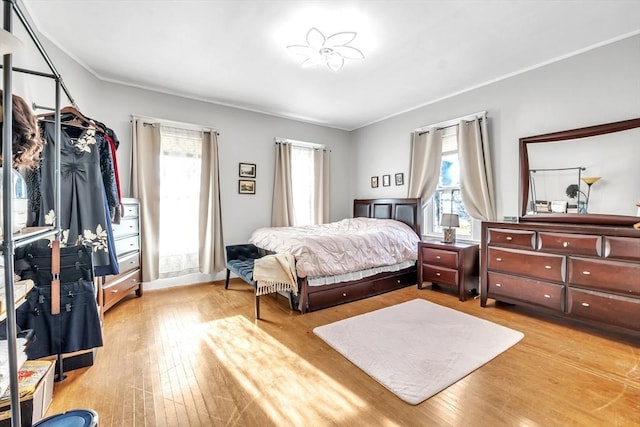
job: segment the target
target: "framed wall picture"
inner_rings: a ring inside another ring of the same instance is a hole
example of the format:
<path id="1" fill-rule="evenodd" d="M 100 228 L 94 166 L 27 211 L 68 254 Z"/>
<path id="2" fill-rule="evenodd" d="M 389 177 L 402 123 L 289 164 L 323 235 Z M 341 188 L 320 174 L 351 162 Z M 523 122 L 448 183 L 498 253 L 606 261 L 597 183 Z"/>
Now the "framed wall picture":
<path id="1" fill-rule="evenodd" d="M 239 163 L 239 177 L 246 178 L 255 178 L 256 176 L 256 164 L 248 163 Z"/>
<path id="2" fill-rule="evenodd" d="M 374 176 L 372 177 L 371 178 L 371 187 L 373 188 L 377 188 L 378 186 L 378 176 Z"/>
<path id="3" fill-rule="evenodd" d="M 383 179 L 382 184 L 384 186 L 390 186 L 390 175 L 383 175 Z"/>
<path id="4" fill-rule="evenodd" d="M 395 185 L 398 186 L 404 185 L 404 174 L 402 173 L 396 173 L 395 176 Z"/>
<path id="5" fill-rule="evenodd" d="M 241 194 L 255 194 L 255 185 L 256 185 L 254 180 L 239 180 L 238 192 Z"/>

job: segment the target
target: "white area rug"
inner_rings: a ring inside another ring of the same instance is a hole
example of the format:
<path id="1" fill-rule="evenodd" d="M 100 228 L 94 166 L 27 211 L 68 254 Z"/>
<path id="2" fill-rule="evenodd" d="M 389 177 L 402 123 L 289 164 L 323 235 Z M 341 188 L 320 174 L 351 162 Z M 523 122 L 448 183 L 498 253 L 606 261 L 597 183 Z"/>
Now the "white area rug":
<path id="1" fill-rule="evenodd" d="M 313 332 L 353 363 L 407 403 L 416 405 L 446 388 L 505 351 L 523 338 L 522 333 L 470 315 L 420 299 L 410 301 L 315 328 Z"/>

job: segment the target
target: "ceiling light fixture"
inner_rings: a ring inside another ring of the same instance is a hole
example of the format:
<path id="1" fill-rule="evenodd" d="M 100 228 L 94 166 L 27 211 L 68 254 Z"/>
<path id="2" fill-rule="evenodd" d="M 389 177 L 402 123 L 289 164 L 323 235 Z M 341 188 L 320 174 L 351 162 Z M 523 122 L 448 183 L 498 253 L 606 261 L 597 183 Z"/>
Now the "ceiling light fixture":
<path id="1" fill-rule="evenodd" d="M 364 55 L 360 50 L 348 45 L 354 40 L 357 34 L 356 32 L 341 32 L 325 37 L 321 31 L 313 26 L 306 34 L 307 45 L 291 45 L 286 47 L 291 51 L 296 54 L 306 57 L 302 64 L 304 66 L 327 65 L 328 68 L 334 71 L 340 70 L 344 64 L 344 59 L 364 59 Z"/>

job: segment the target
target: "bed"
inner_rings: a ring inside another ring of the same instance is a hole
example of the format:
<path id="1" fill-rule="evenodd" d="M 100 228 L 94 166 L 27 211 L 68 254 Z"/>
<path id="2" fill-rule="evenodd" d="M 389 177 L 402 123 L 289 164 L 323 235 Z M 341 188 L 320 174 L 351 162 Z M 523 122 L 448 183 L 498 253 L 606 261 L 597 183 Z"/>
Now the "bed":
<path id="1" fill-rule="evenodd" d="M 411 245 L 415 248 L 407 250 L 407 242 L 403 241 L 403 259 L 390 265 L 369 265 L 363 269 L 357 269 L 337 275 L 325 275 L 309 276 L 304 273 L 298 277 L 300 291 L 298 297 L 290 295 L 292 306 L 303 313 L 333 306 L 380 294 L 415 284 L 417 277 L 416 271 L 417 243 L 421 236 L 422 214 L 420 198 L 386 198 L 382 199 L 355 199 L 353 206 L 353 222 L 375 222 L 358 218 L 374 218 L 396 221 L 376 221 L 380 223 L 388 224 L 396 228 L 410 228 Z M 278 229 L 263 228 L 253 233 L 250 242 L 266 253 L 274 253 L 273 247 L 267 240 L 278 241 L 279 237 L 273 237 Z M 292 251 L 296 259 L 298 270 L 305 261 L 296 255 L 297 249 Z M 390 241 L 384 245 L 393 246 L 394 242 Z M 400 240 L 408 239 L 406 233 Z M 289 228 L 289 233 L 296 228 Z"/>

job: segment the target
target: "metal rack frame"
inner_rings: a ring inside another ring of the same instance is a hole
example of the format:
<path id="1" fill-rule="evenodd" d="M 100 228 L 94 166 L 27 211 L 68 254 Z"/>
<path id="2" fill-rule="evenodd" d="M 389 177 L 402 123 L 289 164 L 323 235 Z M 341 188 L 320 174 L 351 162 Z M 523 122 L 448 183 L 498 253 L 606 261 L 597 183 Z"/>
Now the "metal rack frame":
<path id="1" fill-rule="evenodd" d="M 13 286 L 15 249 L 41 239 L 53 236 L 58 239 L 60 235 L 60 227 L 57 214 L 53 226 L 30 233 L 13 235 L 13 205 L 12 174 L 13 164 L 12 167 L 3 167 L 3 230 L 5 235 L 0 245 L 0 250 L 3 251 L 6 307 L 7 316 L 6 323 L 9 356 L 12 426 L 21 426 L 21 419 L 18 376 L 17 339 L 17 331 L 14 292 Z M 3 73 L 3 123 L 2 136 L 4 141 L 2 150 L 3 166 L 5 160 L 13 158 L 12 147 L 12 123 L 12 73 L 17 72 L 54 79 L 55 83 L 55 129 L 54 138 L 56 145 L 54 157 L 55 166 L 54 203 L 56 214 L 60 212 L 61 191 L 60 186 L 60 104 L 61 90 L 63 90 L 73 106 L 76 105 L 61 77 L 19 6 L 15 0 L 3 0 L 3 27 L 9 34 L 13 32 L 12 18 L 14 14 L 18 17 L 33 42 L 52 73 L 48 74 L 31 70 L 13 67 L 13 58 L 11 53 L 3 55 L 2 69 Z"/>

